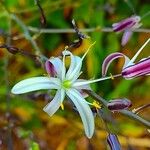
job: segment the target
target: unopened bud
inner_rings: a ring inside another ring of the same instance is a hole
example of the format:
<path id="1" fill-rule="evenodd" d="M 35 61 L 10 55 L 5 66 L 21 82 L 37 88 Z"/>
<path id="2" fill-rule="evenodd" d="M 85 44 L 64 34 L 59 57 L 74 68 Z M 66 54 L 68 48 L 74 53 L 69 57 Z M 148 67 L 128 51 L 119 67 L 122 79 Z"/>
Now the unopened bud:
<path id="1" fill-rule="evenodd" d="M 114 134 L 112 134 L 110 133 L 107 138 L 107 142 L 109 145 L 111 150 L 121 150 L 121 147 L 118 139 L 116 135 Z"/>
<path id="2" fill-rule="evenodd" d="M 126 79 L 132 79 L 139 76 L 146 75 L 150 74 L 150 57 L 149 57 L 147 58 L 146 58 L 133 65 L 127 67 L 123 69 L 122 74 L 122 76 Z"/>
<path id="3" fill-rule="evenodd" d="M 116 111 L 124 109 L 127 109 L 132 106 L 132 105 L 131 101 L 125 98 L 121 99 L 118 99 L 110 100 L 108 104 L 107 105 L 108 109 L 112 111 Z"/>

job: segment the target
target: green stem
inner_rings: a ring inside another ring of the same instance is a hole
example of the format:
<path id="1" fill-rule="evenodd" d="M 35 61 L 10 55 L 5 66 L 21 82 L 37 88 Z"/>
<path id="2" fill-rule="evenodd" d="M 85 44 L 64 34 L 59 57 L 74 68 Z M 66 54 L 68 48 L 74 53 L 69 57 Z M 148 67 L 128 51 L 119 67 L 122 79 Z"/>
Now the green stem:
<path id="1" fill-rule="evenodd" d="M 144 119 L 131 111 L 127 110 L 119 110 L 117 111 L 124 115 L 132 119 L 137 121 L 147 127 L 150 128 L 150 122 Z M 108 102 L 100 96 L 94 92 L 92 91 L 86 91 L 88 90 L 84 91 L 99 102 L 102 103 L 106 108 L 108 103 Z"/>
<path id="2" fill-rule="evenodd" d="M 47 34 L 62 33 L 75 33 L 75 30 L 70 28 L 66 29 L 68 28 L 64 29 L 54 29 L 56 28 L 52 29 L 44 29 L 44 28 L 42 29 L 30 26 L 28 26 L 28 30 L 34 33 L 39 33 L 39 32 Z M 81 32 L 87 32 L 85 33 L 94 32 L 113 32 L 113 29 L 109 27 L 92 27 L 94 28 L 90 28 L 80 29 Z M 139 28 L 141 29 L 136 29 L 132 32 L 150 33 L 150 29 Z"/>
<path id="3" fill-rule="evenodd" d="M 144 119 L 136 114 L 135 115 L 132 111 L 124 110 L 120 110 L 119 112 L 124 115 L 130 117 L 130 118 L 135 120 L 136 121 L 140 122 L 141 123 L 147 127 L 150 128 L 150 122 Z"/>
<path id="4" fill-rule="evenodd" d="M 25 24 L 14 14 L 10 14 L 11 19 L 13 19 L 23 30 L 25 38 L 30 41 L 33 47 L 36 51 L 36 53 L 40 55 L 41 53 L 41 52 L 35 41 L 33 39 L 29 32 L 29 31 Z"/>

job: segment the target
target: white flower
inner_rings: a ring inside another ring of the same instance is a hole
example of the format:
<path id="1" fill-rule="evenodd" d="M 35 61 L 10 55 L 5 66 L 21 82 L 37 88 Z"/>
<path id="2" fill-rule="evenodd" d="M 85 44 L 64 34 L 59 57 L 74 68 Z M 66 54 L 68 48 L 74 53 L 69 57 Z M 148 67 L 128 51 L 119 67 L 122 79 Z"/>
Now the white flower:
<path id="1" fill-rule="evenodd" d="M 56 94 L 51 102 L 46 105 L 43 110 L 51 116 L 57 111 L 62 104 L 65 97 L 66 96 L 73 102 L 79 113 L 81 117 L 84 126 L 85 132 L 88 138 L 91 138 L 94 132 L 94 119 L 93 114 L 88 104 L 89 104 L 84 98 L 82 94 L 81 95 L 81 90 L 88 90 L 90 89 L 89 84 L 111 78 L 112 77 L 107 77 L 94 80 L 89 80 L 78 79 L 81 73 L 80 73 L 82 65 L 82 62 L 87 53 L 90 48 L 89 48 L 82 58 L 73 55 L 71 52 L 67 51 L 68 50 L 63 51 L 63 61 L 59 58 L 58 57 L 52 58 L 48 60 L 53 66 L 53 73 L 55 73 L 55 77 L 35 77 L 23 80 L 18 83 L 13 87 L 11 92 L 15 94 L 21 94 L 33 91 L 41 90 L 45 89 L 49 90 L 50 89 L 57 89 Z M 68 54 L 69 55 L 71 59 L 70 65 L 68 70 L 66 70 L 65 63 L 65 58 Z"/>

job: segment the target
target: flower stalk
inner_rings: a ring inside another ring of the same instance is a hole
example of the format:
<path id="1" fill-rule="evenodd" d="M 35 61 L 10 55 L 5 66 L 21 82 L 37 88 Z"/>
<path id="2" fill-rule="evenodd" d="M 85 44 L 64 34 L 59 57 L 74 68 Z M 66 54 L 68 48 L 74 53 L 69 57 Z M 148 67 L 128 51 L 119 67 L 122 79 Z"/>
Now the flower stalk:
<path id="1" fill-rule="evenodd" d="M 118 112 L 136 121 L 144 125 L 145 127 L 150 128 L 150 122 L 144 119 L 131 111 L 127 110 L 118 110 Z M 91 91 L 85 90 L 85 93 L 86 91 L 88 95 L 92 97 L 99 102 L 103 104 L 103 106 L 107 108 L 108 101 L 104 99 L 93 91 Z"/>

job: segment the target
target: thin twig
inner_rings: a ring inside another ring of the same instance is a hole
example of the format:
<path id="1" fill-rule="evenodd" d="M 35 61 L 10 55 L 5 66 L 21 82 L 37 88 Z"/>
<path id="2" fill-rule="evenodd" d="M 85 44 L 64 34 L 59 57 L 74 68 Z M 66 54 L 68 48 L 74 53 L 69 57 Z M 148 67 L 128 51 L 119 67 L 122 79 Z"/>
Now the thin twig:
<path id="1" fill-rule="evenodd" d="M 75 33 L 75 30 L 70 28 L 66 29 L 54 29 L 56 28 L 52 29 L 43 29 L 45 28 L 41 29 L 35 27 L 29 26 L 28 25 L 28 30 L 32 32 L 37 33 L 40 31 L 42 33 L 48 34 L 57 33 Z M 98 27 L 93 27 L 95 28 L 90 28 L 80 29 L 81 32 L 88 32 L 86 33 L 91 32 L 113 32 L 113 29 L 109 27 L 102 27 L 104 28 Z M 140 28 L 141 29 L 136 29 L 132 32 L 137 32 L 150 33 L 150 29 Z"/>
<path id="2" fill-rule="evenodd" d="M 141 106 L 137 108 L 134 108 L 132 111 L 132 112 L 137 114 L 142 111 L 149 107 L 150 107 L 150 104 L 146 104 Z"/>
<path id="3" fill-rule="evenodd" d="M 35 0 L 35 4 L 36 4 L 39 10 L 40 14 L 40 22 L 42 27 L 46 27 L 47 22 L 46 19 L 43 8 L 41 6 L 39 0 Z"/>
<path id="4" fill-rule="evenodd" d="M 119 110 L 117 111 L 124 115 L 129 117 L 141 123 L 145 126 L 149 128 L 150 128 L 150 122 L 144 119 L 136 114 L 135 115 L 132 111 L 124 110 Z M 108 102 L 100 96 L 94 92 L 92 91 L 86 91 L 88 90 L 84 91 L 96 100 L 101 103 L 106 107 L 107 107 Z"/>

